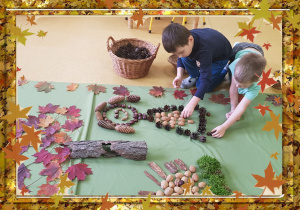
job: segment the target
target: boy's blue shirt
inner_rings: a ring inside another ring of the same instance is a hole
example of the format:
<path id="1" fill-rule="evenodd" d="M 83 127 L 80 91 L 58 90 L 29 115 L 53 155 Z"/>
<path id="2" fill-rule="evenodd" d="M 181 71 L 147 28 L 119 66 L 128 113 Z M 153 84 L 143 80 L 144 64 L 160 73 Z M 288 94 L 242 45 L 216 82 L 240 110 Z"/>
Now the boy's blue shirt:
<path id="1" fill-rule="evenodd" d="M 247 99 L 252 100 L 258 95 L 261 88 L 261 86 L 257 84 L 260 82 L 254 82 L 250 87 L 246 88 L 238 88 L 238 92 L 239 94 L 243 94 Z M 237 52 L 235 56 L 235 60 L 229 65 L 229 68 L 233 76 L 234 74 L 235 67 L 237 63 L 241 58 L 242 57 L 246 54 L 251 52 L 254 53 L 258 53 L 253 50 L 242 50 L 238 52 Z"/>
<path id="2" fill-rule="evenodd" d="M 199 86 L 194 96 L 198 97 L 203 100 L 205 92 L 209 88 L 211 83 L 212 63 L 217 61 L 228 60 L 232 55 L 232 47 L 229 41 L 224 35 L 217 31 L 213 29 L 207 28 L 202 29 L 194 29 L 190 31 L 194 39 L 194 45 L 191 54 L 187 57 L 189 57 L 193 60 L 200 62 L 200 75 L 199 80 L 201 81 Z M 180 58 L 179 58 L 177 62 L 177 67 L 184 67 Z"/>

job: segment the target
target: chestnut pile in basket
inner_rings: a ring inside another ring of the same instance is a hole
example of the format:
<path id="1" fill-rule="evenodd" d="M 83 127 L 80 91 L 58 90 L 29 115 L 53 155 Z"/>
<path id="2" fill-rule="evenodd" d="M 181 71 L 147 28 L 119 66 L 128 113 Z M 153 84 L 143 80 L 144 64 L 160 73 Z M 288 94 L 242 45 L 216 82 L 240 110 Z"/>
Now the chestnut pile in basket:
<path id="1" fill-rule="evenodd" d="M 148 49 L 144 47 L 139 47 L 135 46 L 130 43 L 126 44 L 128 45 L 124 45 L 119 48 L 115 53 L 116 56 L 127 59 L 145 59 L 151 56 L 151 55 Z"/>

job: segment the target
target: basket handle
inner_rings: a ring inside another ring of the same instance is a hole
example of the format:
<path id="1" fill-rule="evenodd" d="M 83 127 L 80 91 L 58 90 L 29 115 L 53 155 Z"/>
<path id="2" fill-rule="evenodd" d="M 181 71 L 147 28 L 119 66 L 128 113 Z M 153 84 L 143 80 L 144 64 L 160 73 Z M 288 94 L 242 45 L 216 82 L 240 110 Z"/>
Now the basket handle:
<path id="1" fill-rule="evenodd" d="M 160 46 L 160 43 L 158 43 L 156 50 L 154 56 L 155 54 L 155 58 L 156 57 L 158 50 Z"/>
<path id="2" fill-rule="evenodd" d="M 107 50 L 110 51 L 111 51 L 111 49 L 112 45 L 116 42 L 115 41 L 112 37 L 113 36 L 109 36 L 107 42 Z M 112 43 L 111 46 L 109 43 L 111 39 Z"/>

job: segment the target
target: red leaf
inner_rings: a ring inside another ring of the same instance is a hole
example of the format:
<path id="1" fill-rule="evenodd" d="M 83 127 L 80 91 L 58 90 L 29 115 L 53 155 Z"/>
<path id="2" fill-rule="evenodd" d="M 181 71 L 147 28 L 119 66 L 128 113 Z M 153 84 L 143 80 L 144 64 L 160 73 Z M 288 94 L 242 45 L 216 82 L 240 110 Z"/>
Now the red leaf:
<path id="1" fill-rule="evenodd" d="M 39 112 L 44 114 L 48 113 L 52 113 L 52 114 L 56 112 L 56 111 L 59 107 L 59 105 L 53 105 L 51 103 L 47 104 L 44 108 L 43 106 L 39 106 Z"/>
<path id="2" fill-rule="evenodd" d="M 225 98 L 225 95 L 221 93 L 221 94 L 214 95 L 216 94 L 214 94 L 210 97 L 212 98 L 209 98 L 212 102 L 220 104 L 226 105 L 230 103 L 230 98 L 228 97 L 229 98 Z"/>
<path id="3" fill-rule="evenodd" d="M 130 95 L 130 94 L 127 88 L 121 85 L 119 86 L 121 87 L 114 87 L 112 88 L 116 91 L 113 92 L 113 94 L 127 96 L 125 95 Z"/>
<path id="4" fill-rule="evenodd" d="M 84 180 L 86 176 L 86 174 L 92 174 L 91 168 L 87 168 L 88 165 L 83 163 L 78 163 L 80 164 L 73 165 L 69 167 L 66 171 L 67 174 L 68 172 L 68 178 L 71 180 L 73 180 L 76 176 L 78 180 Z"/>
<path id="5" fill-rule="evenodd" d="M 260 33 L 262 32 L 260 31 L 254 30 L 257 28 L 255 27 L 250 28 L 251 27 L 250 25 L 251 21 L 249 24 L 249 29 L 250 30 L 245 29 L 241 29 L 244 31 L 238 36 L 244 37 L 243 36 L 247 35 L 247 39 L 248 39 L 252 42 L 253 42 L 254 36 L 253 34 Z"/>
<path id="6" fill-rule="evenodd" d="M 25 186 L 25 184 L 22 188 L 21 193 L 23 197 L 25 195 L 23 194 L 29 192 L 29 191 Z"/>
<path id="7" fill-rule="evenodd" d="M 269 43 L 263 43 L 265 44 L 261 47 L 265 47 L 268 51 L 269 47 L 271 47 L 271 44 Z"/>
<path id="8" fill-rule="evenodd" d="M 106 91 L 106 87 L 99 85 L 95 85 L 97 84 L 93 85 L 92 84 L 87 86 L 88 87 L 88 91 L 93 91 L 95 95 L 96 94 L 99 94 L 101 92 L 105 93 Z"/>
<path id="9" fill-rule="evenodd" d="M 52 159 L 57 159 L 57 162 L 60 163 L 64 162 L 70 155 L 71 154 L 70 150 L 71 152 L 70 148 L 69 148 L 65 146 L 64 148 L 59 147 L 55 148 L 55 149 L 57 153 L 57 154 L 52 157 Z"/>
<path id="10" fill-rule="evenodd" d="M 192 88 L 194 89 L 190 89 L 191 94 L 194 96 L 195 92 L 196 94 L 197 88 Z"/>
<path id="11" fill-rule="evenodd" d="M 160 87 L 155 86 L 154 85 L 152 90 L 151 88 L 149 94 L 156 97 L 160 97 L 164 94 L 165 90 L 164 88 L 160 86 Z"/>
<path id="12" fill-rule="evenodd" d="M 68 108 L 66 113 L 65 116 L 69 119 L 73 119 L 77 117 L 82 116 L 78 113 L 82 110 L 80 109 L 76 109 L 76 106 L 72 106 Z"/>
<path id="13" fill-rule="evenodd" d="M 65 124 L 61 127 L 65 129 L 67 130 L 65 131 L 73 131 L 78 128 L 82 126 L 83 122 L 84 121 L 77 119 L 73 119 L 75 120 L 70 121 L 72 120 L 66 120 Z"/>
<path id="14" fill-rule="evenodd" d="M 38 163 L 43 162 L 43 165 L 46 166 L 50 163 L 53 156 L 53 154 L 49 153 L 47 150 L 43 149 L 41 151 L 34 154 L 34 155 L 32 156 L 37 157 L 35 161 L 35 163 Z"/>
<path id="15" fill-rule="evenodd" d="M 30 175 L 30 170 L 28 169 L 27 168 L 24 164 L 23 162 L 19 167 L 18 170 L 18 189 L 22 189 L 25 185 L 24 182 L 25 178 L 29 178 L 31 174 Z"/>
<path id="16" fill-rule="evenodd" d="M 175 90 L 173 94 L 175 99 L 185 100 L 184 99 L 184 97 L 188 96 L 184 93 L 186 92 L 182 90 Z"/>
<path id="17" fill-rule="evenodd" d="M 271 70 L 270 68 L 267 72 L 263 71 L 262 74 L 262 78 L 260 82 L 259 81 L 258 85 L 261 85 L 261 91 L 263 92 L 265 88 L 266 85 L 269 85 L 270 86 L 276 83 L 277 83 L 273 78 L 269 78 L 270 72 L 271 74 Z"/>
<path id="18" fill-rule="evenodd" d="M 271 106 L 266 106 L 259 104 L 259 105 L 254 107 L 255 109 L 259 109 L 259 111 L 262 115 L 263 117 L 265 114 L 267 109 L 267 111 L 273 111 L 268 108 Z"/>
<path id="19" fill-rule="evenodd" d="M 60 163 L 55 162 L 51 162 L 46 168 L 47 169 L 44 169 L 38 174 L 42 175 L 46 175 L 48 176 L 46 180 L 48 181 L 46 182 L 52 181 L 56 178 L 57 178 L 62 174 L 62 170 L 59 164 Z"/>
<path id="20" fill-rule="evenodd" d="M 48 183 L 46 184 L 41 184 L 43 185 L 39 186 L 40 190 L 37 193 L 37 195 L 42 195 L 51 196 L 58 193 L 59 188 L 56 186 L 59 184 L 51 185 Z"/>

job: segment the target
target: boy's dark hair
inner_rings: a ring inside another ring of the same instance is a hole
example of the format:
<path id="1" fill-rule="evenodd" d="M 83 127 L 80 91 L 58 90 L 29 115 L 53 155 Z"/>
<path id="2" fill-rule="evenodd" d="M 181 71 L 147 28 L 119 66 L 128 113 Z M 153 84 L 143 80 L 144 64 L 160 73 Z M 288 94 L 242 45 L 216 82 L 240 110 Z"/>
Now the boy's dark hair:
<path id="1" fill-rule="evenodd" d="M 266 66 L 267 62 L 265 58 L 261 55 L 254 53 L 248 53 L 242 57 L 237 63 L 235 68 L 234 77 L 235 80 L 240 83 L 245 83 L 249 82 L 252 83 L 258 81 L 258 80 Z"/>
<path id="2" fill-rule="evenodd" d="M 177 23 L 171 23 L 165 28 L 162 34 L 162 42 L 165 50 L 169 53 L 174 53 L 178 47 L 180 47 L 184 46 L 188 44 L 188 39 L 191 34 L 189 30 L 185 27 Z"/>

